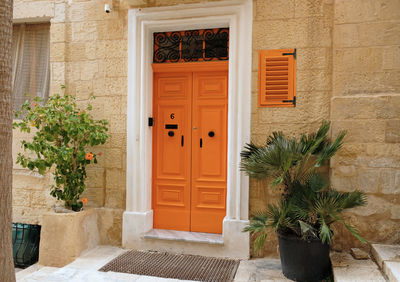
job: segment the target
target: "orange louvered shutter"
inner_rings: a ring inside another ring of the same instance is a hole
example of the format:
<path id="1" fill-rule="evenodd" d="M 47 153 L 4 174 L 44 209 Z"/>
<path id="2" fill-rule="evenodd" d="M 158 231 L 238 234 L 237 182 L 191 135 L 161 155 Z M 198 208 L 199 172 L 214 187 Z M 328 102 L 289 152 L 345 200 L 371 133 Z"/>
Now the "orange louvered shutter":
<path id="1" fill-rule="evenodd" d="M 296 61 L 296 49 L 280 49 L 278 50 L 263 50 L 259 51 L 259 99 L 258 103 L 259 107 L 292 107 L 296 106 L 295 87 Z"/>

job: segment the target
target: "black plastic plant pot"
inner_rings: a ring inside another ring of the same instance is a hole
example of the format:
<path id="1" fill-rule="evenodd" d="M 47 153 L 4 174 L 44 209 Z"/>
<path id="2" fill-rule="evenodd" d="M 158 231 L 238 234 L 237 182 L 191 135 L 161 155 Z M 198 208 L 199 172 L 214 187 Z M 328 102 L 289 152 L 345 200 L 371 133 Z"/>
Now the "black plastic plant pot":
<path id="1" fill-rule="evenodd" d="M 277 232 L 279 244 L 279 248 L 283 274 L 288 278 L 297 281 L 320 281 L 331 274 L 331 263 L 329 255 L 329 244 L 323 244 L 321 240 L 317 239 L 314 239 L 306 241 L 296 236 L 288 236 Z"/>
<path id="2" fill-rule="evenodd" d="M 18 223 L 13 223 L 12 234 L 13 251 L 14 265 L 20 267 L 24 268 L 29 266 L 33 264 L 38 261 L 40 236 L 41 226 L 37 225 L 24 224 Z"/>

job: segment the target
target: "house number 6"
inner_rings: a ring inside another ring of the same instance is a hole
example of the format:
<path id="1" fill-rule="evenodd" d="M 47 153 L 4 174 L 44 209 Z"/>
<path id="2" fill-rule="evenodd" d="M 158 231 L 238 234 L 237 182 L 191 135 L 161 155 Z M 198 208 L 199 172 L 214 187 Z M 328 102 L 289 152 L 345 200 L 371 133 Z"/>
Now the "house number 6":
<path id="1" fill-rule="evenodd" d="M 175 114 L 173 113 L 171 113 L 170 118 L 173 119 L 175 118 Z"/>

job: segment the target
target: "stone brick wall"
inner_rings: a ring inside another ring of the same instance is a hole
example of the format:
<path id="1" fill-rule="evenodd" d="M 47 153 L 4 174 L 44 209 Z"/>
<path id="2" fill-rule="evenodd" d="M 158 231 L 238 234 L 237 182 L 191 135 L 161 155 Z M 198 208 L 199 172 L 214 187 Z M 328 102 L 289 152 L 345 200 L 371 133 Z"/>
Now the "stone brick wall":
<path id="1" fill-rule="evenodd" d="M 400 243 L 400 100 L 400 2 L 395 0 L 336 0 L 334 10 L 333 41 L 333 76 L 331 108 L 332 131 L 334 135 L 340 130 L 347 130 L 348 134 L 345 140 L 345 146 L 331 162 L 331 179 L 333 187 L 345 191 L 359 189 L 368 193 L 368 206 L 348 212 L 352 221 L 366 238 L 372 242 Z M 336 244 L 336 248 L 347 248 L 359 243 L 346 233 L 339 229 Z"/>
<path id="2" fill-rule="evenodd" d="M 369 206 L 357 210 L 349 215 L 365 237 L 372 241 L 389 242 L 399 242 L 400 216 L 400 55 L 400 3 L 395 0 L 254 0 L 252 83 L 252 139 L 258 143 L 263 143 L 268 135 L 277 130 L 292 134 L 315 130 L 323 119 L 333 120 L 333 136 L 341 129 L 349 130 L 345 147 L 332 162 L 330 171 L 333 187 L 346 190 L 358 188 L 369 193 Z M 95 149 L 104 153 L 98 165 L 89 168 L 86 195 L 89 199 L 89 206 L 98 208 L 101 242 L 105 244 L 121 244 L 122 213 L 125 208 L 127 65 L 127 12 L 129 7 L 149 7 L 204 2 L 199 0 L 112 0 L 113 12 L 109 14 L 104 13 L 104 0 L 15 0 L 14 19 L 19 20 L 41 18 L 51 22 L 51 93 L 58 92 L 60 84 L 65 84 L 69 93 L 76 95 L 82 104 L 86 104 L 91 92 L 96 96 L 93 113 L 96 118 L 107 118 L 110 122 L 111 138 L 105 146 Z M 258 49 L 297 48 L 297 106 L 293 108 L 257 108 Z M 41 223 L 41 213 L 50 209 L 55 201 L 48 195 L 51 176 L 42 177 L 15 166 L 14 173 L 14 222 Z M 250 189 L 250 213 L 266 208 L 267 201 L 275 201 L 278 196 L 267 188 L 267 184 L 252 181 Z M 336 248 L 344 248 L 357 243 L 345 232 L 338 228 L 335 244 Z M 276 255 L 276 245 L 275 236 L 271 236 L 262 255 Z M 15 132 L 13 152 L 15 157 L 20 139 L 28 137 Z"/>
<path id="3" fill-rule="evenodd" d="M 258 0 L 254 2 L 253 23 L 253 60 L 252 65 L 253 69 L 252 96 L 252 140 L 259 144 L 264 144 L 268 136 L 274 131 L 281 131 L 289 135 L 297 135 L 303 132 L 308 132 L 317 129 L 323 119 L 329 120 L 330 101 L 332 88 L 332 31 L 333 1 L 327 0 Z M 297 71 L 296 75 L 297 91 L 297 106 L 293 108 L 258 108 L 257 104 L 258 90 L 258 50 L 267 49 L 282 49 L 285 48 L 297 48 Z M 268 187 L 268 182 L 251 181 L 250 192 L 250 214 L 265 209 L 268 203 L 277 200 L 277 191 L 273 192 Z M 260 256 L 267 255 L 277 255 L 277 237 L 271 233 L 267 240 L 264 251 L 256 255 Z"/>
<path id="4" fill-rule="evenodd" d="M 67 88 L 67 92 L 76 96 L 80 104 L 85 105 L 92 94 L 97 97 L 93 102 L 93 114 L 96 119 L 108 119 L 111 137 L 103 147 L 95 147 L 94 151 L 103 153 L 97 165 L 88 168 L 87 188 L 83 195 L 89 199 L 88 207 L 99 208 L 99 224 L 102 235 L 100 239 L 103 244 L 121 244 L 122 213 L 125 208 L 126 140 L 126 103 L 127 81 L 127 9 L 118 9 L 118 2 L 114 7 L 114 11 L 108 15 L 104 11 L 104 2 L 99 0 L 91 1 L 65 1 L 61 0 L 29 1 L 15 0 L 14 20 L 41 21 L 51 21 L 50 33 L 51 93 L 61 92 L 60 86 L 64 84 Z M 52 179 L 51 175 L 42 176 L 30 172 L 15 165 L 13 176 L 13 203 L 14 222 L 35 223 L 41 224 L 41 215 L 56 203 L 49 194 L 49 189 Z M 30 137 L 15 131 L 13 151 L 14 158 L 20 150 L 20 140 Z"/>

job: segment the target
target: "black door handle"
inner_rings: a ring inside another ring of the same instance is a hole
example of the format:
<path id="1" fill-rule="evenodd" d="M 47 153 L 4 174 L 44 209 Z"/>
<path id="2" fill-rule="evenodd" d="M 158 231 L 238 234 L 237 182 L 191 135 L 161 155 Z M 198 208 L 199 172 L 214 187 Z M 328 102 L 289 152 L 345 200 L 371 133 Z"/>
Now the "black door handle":
<path id="1" fill-rule="evenodd" d="M 181 147 L 185 146 L 184 145 L 184 137 L 182 134 L 181 139 Z"/>
<path id="2" fill-rule="evenodd" d="M 200 148 L 202 148 L 202 144 L 203 142 L 202 138 L 200 138 Z"/>

